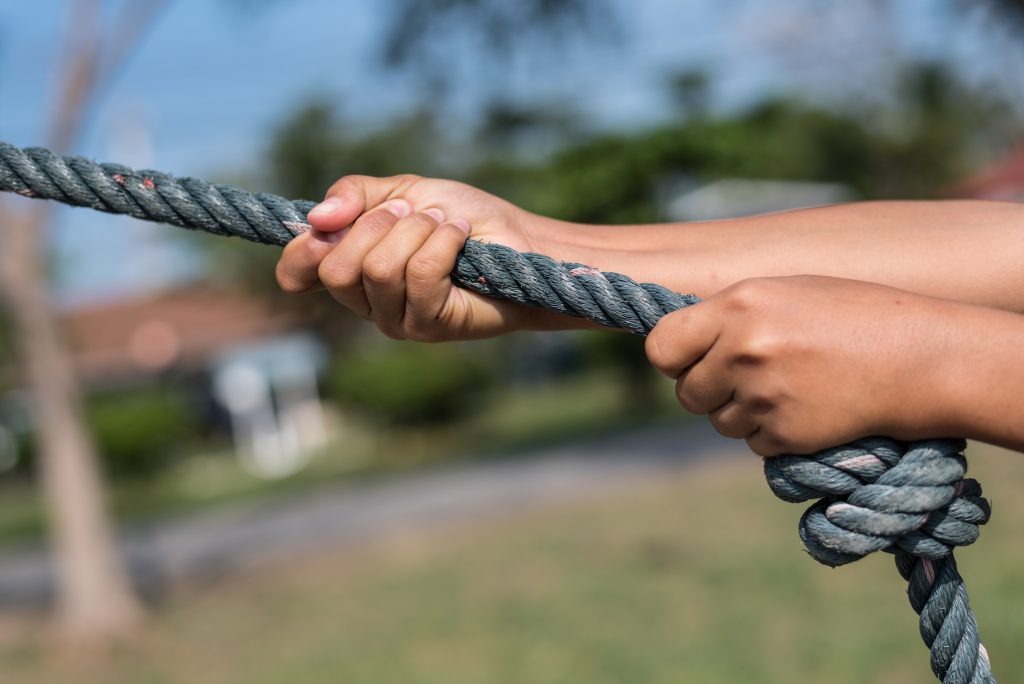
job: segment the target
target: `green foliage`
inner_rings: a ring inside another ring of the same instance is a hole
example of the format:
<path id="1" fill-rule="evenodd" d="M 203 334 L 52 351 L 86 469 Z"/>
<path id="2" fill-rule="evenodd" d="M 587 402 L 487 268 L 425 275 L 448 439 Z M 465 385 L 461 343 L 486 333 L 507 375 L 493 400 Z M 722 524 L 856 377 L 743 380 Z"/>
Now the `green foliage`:
<path id="1" fill-rule="evenodd" d="M 391 342 L 376 345 L 371 349 L 339 358 L 332 373 L 331 393 L 340 402 L 383 424 L 426 424 L 451 419 L 470 409 L 489 385 L 494 375 L 481 363 L 479 354 L 466 355 L 458 344 L 427 345 L 409 342 Z"/>
<path id="2" fill-rule="evenodd" d="M 154 475 L 171 463 L 182 443 L 196 434 L 198 427 L 196 416 L 190 411 L 184 397 L 156 389 L 148 389 L 91 398 L 86 405 L 87 420 L 92 428 L 106 471 L 114 476 L 138 477 Z"/>
<path id="3" fill-rule="evenodd" d="M 863 199 L 931 197 L 965 176 L 981 159 L 994 157 L 1022 132 L 1021 122 L 999 97 L 960 84 L 946 68 L 930 63 L 907 66 L 902 84 L 887 105 L 868 110 L 854 105 L 844 108 L 825 108 L 789 98 L 772 98 L 737 112 L 714 116 L 703 110 L 701 78 L 686 72 L 670 84 L 679 101 L 679 117 L 649 129 L 606 133 L 584 138 L 560 135 L 564 143 L 539 162 L 516 162 L 515 149 L 504 148 L 466 171 L 467 179 L 542 214 L 588 223 L 630 223 L 662 220 L 658 203 L 666 181 L 680 177 L 702 182 L 724 177 L 821 181 L 847 184 Z"/>
<path id="4" fill-rule="evenodd" d="M 272 187 L 292 197 L 318 197 L 342 174 L 390 175 L 403 172 L 458 177 L 544 214 L 595 224 L 659 221 L 659 195 L 667 179 L 686 177 L 699 181 L 726 177 L 825 181 L 849 184 L 862 198 L 929 197 L 961 178 L 981 156 L 990 156 L 1021 131 L 1021 123 L 1001 100 L 986 92 L 964 86 L 943 66 L 925 63 L 906 66 L 901 88 L 883 105 L 868 109 L 856 104 L 843 108 L 815 106 L 792 98 L 775 97 L 736 112 L 715 115 L 707 105 L 709 82 L 701 72 L 683 72 L 668 82 L 679 109 L 677 117 L 653 128 L 591 134 L 588 120 L 558 107 L 548 108 L 498 101 L 487 107 L 473 137 L 473 155 L 459 154 L 467 138 L 454 135 L 428 107 L 377 129 L 357 131 L 329 105 L 318 101 L 300 109 L 279 128 L 268 155 Z"/>
<path id="5" fill-rule="evenodd" d="M 637 417 L 649 416 L 657 412 L 660 391 L 665 380 L 648 362 L 645 352 L 645 339 L 635 335 L 618 332 L 603 332 L 586 335 L 583 339 L 584 358 L 588 367 L 614 370 L 618 379 L 621 410 L 624 416 Z"/>
<path id="6" fill-rule="evenodd" d="M 444 138 L 433 115 L 428 110 L 421 110 L 389 123 L 384 129 L 360 130 L 350 122 L 344 120 L 332 106 L 322 101 L 314 101 L 296 111 L 278 128 L 268 152 L 270 183 L 274 189 L 289 197 L 319 199 L 339 177 L 349 174 L 384 176 L 405 173 L 433 174 L 441 171 L 437 160 L 444 154 Z"/>
<path id="7" fill-rule="evenodd" d="M 156 475 L 163 471 L 199 432 L 199 419 L 190 408 L 186 397 L 156 388 L 146 388 L 91 396 L 84 402 L 85 418 L 91 430 L 104 471 L 115 478 L 144 478 Z M 16 473 L 20 475 L 29 474 L 37 468 L 38 436 L 32 432 L 18 434 L 17 448 L 19 456 Z"/>

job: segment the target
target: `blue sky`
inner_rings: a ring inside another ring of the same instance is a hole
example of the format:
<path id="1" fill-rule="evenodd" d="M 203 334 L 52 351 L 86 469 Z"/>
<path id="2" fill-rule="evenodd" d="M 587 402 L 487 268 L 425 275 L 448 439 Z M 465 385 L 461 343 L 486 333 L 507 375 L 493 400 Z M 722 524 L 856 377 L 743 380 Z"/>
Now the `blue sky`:
<path id="1" fill-rule="evenodd" d="M 248 168 L 257 163 L 272 128 L 295 105 L 314 96 L 328 96 L 354 121 L 375 122 L 397 115 L 412 104 L 418 90 L 409 78 L 386 74 L 378 67 L 377 48 L 386 20 L 387 2 L 322 0 L 270 1 L 260 11 L 241 10 L 230 0 L 175 0 L 92 113 L 77 152 L 93 157 L 185 175 L 210 176 Z M 529 59 L 516 60 L 504 73 L 501 89 L 514 99 L 558 100 L 591 114 L 599 126 L 636 126 L 663 116 L 665 75 L 683 67 L 705 67 L 714 74 L 716 99 L 721 107 L 737 106 L 775 90 L 826 100 L 858 91 L 870 92 L 874 81 L 884 77 L 894 54 L 942 55 L 963 65 L 969 77 L 1000 87 L 1015 88 L 1013 73 L 1024 73 L 1024 64 L 993 63 L 985 44 L 998 38 L 998 27 L 980 17 L 952 15 L 949 0 L 900 0 L 882 25 L 868 0 L 832 3 L 809 0 L 617 0 L 621 40 L 610 45 L 575 46 L 551 67 L 540 69 Z M 165 244 L 166 229 L 80 211 L 63 211 L 54 237 L 62 299 L 76 301 L 159 286 L 189 271 L 189 256 Z M 23 146 L 41 143 L 51 95 L 53 67 L 63 29 L 63 0 L 0 4 L 0 139 Z M 480 99 L 482 85 L 470 79 L 454 88 L 449 106 L 456 118 L 469 116 Z M 455 34 L 436 36 L 457 51 L 466 43 Z"/>

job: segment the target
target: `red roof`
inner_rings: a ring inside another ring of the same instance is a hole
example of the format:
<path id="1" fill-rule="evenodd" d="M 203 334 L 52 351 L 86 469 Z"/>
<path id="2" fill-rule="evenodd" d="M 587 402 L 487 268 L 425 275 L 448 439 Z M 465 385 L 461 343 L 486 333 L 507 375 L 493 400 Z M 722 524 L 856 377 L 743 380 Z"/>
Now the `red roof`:
<path id="1" fill-rule="evenodd" d="M 158 293 L 78 308 L 61 316 L 70 343 L 76 368 L 86 381 L 100 381 L 144 375 L 174 367 L 202 367 L 211 357 L 232 346 L 280 334 L 299 325 L 298 317 L 272 308 L 263 300 L 236 289 L 200 284 Z"/>
<path id="2" fill-rule="evenodd" d="M 1010 201 L 1024 201 L 1024 144 L 1002 160 L 951 188 L 949 194 L 954 197 Z"/>

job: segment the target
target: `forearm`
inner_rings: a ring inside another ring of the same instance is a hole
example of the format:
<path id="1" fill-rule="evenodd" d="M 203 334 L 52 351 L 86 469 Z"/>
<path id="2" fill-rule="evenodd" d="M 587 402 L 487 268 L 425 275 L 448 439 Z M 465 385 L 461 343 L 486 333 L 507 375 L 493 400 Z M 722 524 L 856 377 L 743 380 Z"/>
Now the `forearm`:
<path id="1" fill-rule="evenodd" d="M 871 202 L 823 207 L 731 220 L 639 226 L 583 226 L 576 224 L 547 224 L 538 240 L 539 248 L 561 259 L 583 262 L 604 270 L 623 272 L 635 278 L 706 297 L 747 278 L 804 274 L 823 275 L 879 283 L 926 295 L 1024 313 L 1024 204 L 971 201 L 915 202 Z"/>
<path id="2" fill-rule="evenodd" d="M 935 427 L 946 426 L 937 436 L 962 436 L 1024 452 L 1024 344 L 1024 316 L 994 309 L 949 303 L 948 307 L 949 331 L 939 341 L 945 348 L 946 362 L 935 371 L 941 375 L 932 413 L 938 423 Z"/>

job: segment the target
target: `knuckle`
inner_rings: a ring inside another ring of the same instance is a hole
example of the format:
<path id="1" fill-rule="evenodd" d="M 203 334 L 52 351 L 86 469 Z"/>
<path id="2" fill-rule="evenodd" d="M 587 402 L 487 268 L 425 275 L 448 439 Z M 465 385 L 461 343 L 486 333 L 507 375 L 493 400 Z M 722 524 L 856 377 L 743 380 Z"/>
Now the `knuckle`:
<path id="1" fill-rule="evenodd" d="M 370 254 L 364 261 L 362 265 L 362 273 L 364 278 L 374 283 L 384 283 L 389 282 L 395 278 L 396 274 L 396 269 L 391 261 L 387 256 Z"/>
<path id="2" fill-rule="evenodd" d="M 684 409 L 691 413 L 698 415 L 702 415 L 706 413 L 702 404 L 699 398 L 694 392 L 692 387 L 687 382 L 679 381 L 676 386 L 676 392 L 677 400 Z"/>
<path id="3" fill-rule="evenodd" d="M 377 208 L 370 211 L 361 216 L 356 222 L 353 227 L 361 232 L 380 233 L 387 233 L 400 219 L 386 210 Z"/>
<path id="4" fill-rule="evenodd" d="M 762 426 L 758 432 L 746 440 L 749 447 L 755 454 L 764 457 L 770 457 L 779 455 L 787 452 L 781 441 L 776 437 L 773 428 Z"/>
<path id="5" fill-rule="evenodd" d="M 314 240 L 312 237 L 313 233 L 308 231 L 305 235 L 289 244 L 286 249 L 294 247 L 288 256 L 298 262 L 310 263 L 317 263 L 327 256 L 321 253 L 325 243 L 320 240 Z"/>
<path id="6" fill-rule="evenodd" d="M 664 349 L 661 330 L 656 326 L 647 337 L 645 343 L 645 352 L 648 359 L 652 366 L 660 372 L 671 377 L 671 369 L 668 358 Z"/>
<path id="7" fill-rule="evenodd" d="M 377 327 L 381 333 L 390 339 L 397 340 L 404 340 L 407 338 L 402 322 L 388 319 L 386 320 L 378 317 L 374 311 L 371 315 L 371 320 Z"/>
<path id="8" fill-rule="evenodd" d="M 280 262 L 279 262 L 275 269 L 275 278 L 278 285 L 281 290 L 288 294 L 298 294 L 302 292 L 306 289 L 303 285 L 286 273 Z"/>
<path id="9" fill-rule="evenodd" d="M 401 227 L 406 228 L 411 227 L 434 228 L 438 225 L 438 221 L 427 213 L 421 212 L 416 212 L 405 218 L 400 221 Z"/>
<path id="10" fill-rule="evenodd" d="M 359 191 L 368 179 L 368 176 L 356 175 L 346 175 L 337 180 L 327 191 L 326 196 L 329 197 L 342 194 L 348 191 Z"/>
<path id="11" fill-rule="evenodd" d="M 422 343 L 432 343 L 441 341 L 441 336 L 439 331 L 436 326 L 427 324 L 422 321 L 416 319 L 412 319 L 407 322 L 405 330 L 407 339 Z"/>
<path id="12" fill-rule="evenodd" d="M 390 339 L 399 341 L 407 339 L 401 329 L 390 325 L 386 325 L 378 323 L 378 328 L 384 336 Z"/>
<path id="13" fill-rule="evenodd" d="M 744 436 L 740 435 L 735 427 L 728 424 L 720 419 L 712 418 L 709 421 L 718 434 L 728 438 L 736 438 Z"/>
<path id="14" fill-rule="evenodd" d="M 412 256 L 408 262 L 406 271 L 407 279 L 411 281 L 422 282 L 433 281 L 437 276 L 437 269 L 434 260 L 421 252 Z"/>
<path id="15" fill-rule="evenodd" d="M 449 241 L 461 248 L 468 238 L 467 233 L 452 223 L 443 223 L 438 227 L 438 231 L 444 239 Z"/>
<path id="16" fill-rule="evenodd" d="M 726 413 L 713 413 L 709 415 L 709 421 L 717 432 L 723 436 L 730 438 L 741 438 L 746 436 L 749 431 L 745 430 L 739 416 Z"/>
<path id="17" fill-rule="evenodd" d="M 312 252 L 308 239 L 299 238 L 293 241 L 285 248 L 275 266 L 275 278 L 280 288 L 287 293 L 292 294 L 303 292 L 313 284 L 299 274 L 306 275 L 312 266 L 319 266 L 323 256 Z"/>
<path id="18" fill-rule="evenodd" d="M 408 187 L 424 179 L 423 177 L 417 174 L 406 173 L 389 177 L 388 180 L 392 182 L 392 184 L 402 189 L 403 191 L 408 189 Z"/>
<path id="19" fill-rule="evenodd" d="M 335 259 L 325 259 L 318 268 L 318 277 L 325 287 L 332 291 L 348 289 L 360 283 L 361 279 L 360 269 L 349 260 L 337 258 Z"/>
<path id="20" fill-rule="evenodd" d="M 779 357 L 785 354 L 787 345 L 785 336 L 779 330 L 763 328 L 749 333 L 738 348 L 737 359 L 742 362 L 762 362 L 766 360 Z"/>
<path id="21" fill-rule="evenodd" d="M 764 300 L 771 286 L 769 278 L 751 278 L 739 282 L 728 289 L 726 293 L 726 303 L 733 311 L 747 311 L 756 308 L 758 304 Z"/>
<path id="22" fill-rule="evenodd" d="M 754 437 L 746 440 L 749 448 L 757 455 L 766 458 L 776 456 L 783 452 L 774 448 L 765 440 Z"/>
<path id="23" fill-rule="evenodd" d="M 698 313 L 692 309 L 681 309 L 667 315 L 660 320 L 648 335 L 645 341 L 645 352 L 649 361 L 653 367 L 668 377 L 674 379 L 678 378 L 682 370 L 678 356 L 678 344 L 673 342 L 680 339 L 679 331 L 693 324 Z"/>
<path id="24" fill-rule="evenodd" d="M 285 293 L 291 295 L 296 295 L 304 293 L 308 288 L 296 282 L 288 280 L 282 280 L 278 277 L 279 288 Z"/>

